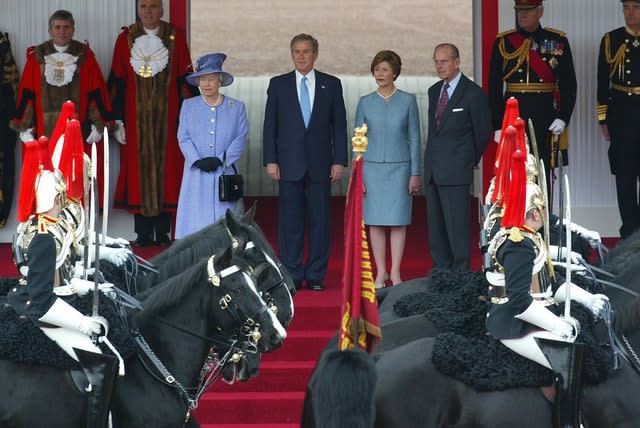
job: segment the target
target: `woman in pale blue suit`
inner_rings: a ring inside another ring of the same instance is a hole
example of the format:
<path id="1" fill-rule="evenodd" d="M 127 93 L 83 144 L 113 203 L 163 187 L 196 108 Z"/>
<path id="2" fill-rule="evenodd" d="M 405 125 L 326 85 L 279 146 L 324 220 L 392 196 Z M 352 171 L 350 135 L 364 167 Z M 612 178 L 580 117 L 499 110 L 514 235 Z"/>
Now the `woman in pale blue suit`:
<path id="1" fill-rule="evenodd" d="M 394 83 L 401 71 L 401 59 L 394 51 L 383 50 L 376 55 L 371 64 L 371 72 L 379 86 L 376 91 L 360 98 L 356 111 L 355 126 L 359 127 L 365 122 L 368 127 L 368 148 L 364 155 L 363 174 L 365 188 L 364 207 L 364 223 L 369 225 L 370 240 L 376 267 L 375 288 L 383 288 L 388 278 L 395 284 L 401 283 L 400 267 L 406 239 L 406 225 L 411 224 L 412 202 L 412 194 L 420 190 L 420 136 L 419 115 L 415 96 L 397 89 Z M 389 230 L 391 255 L 391 269 L 387 274 L 386 263 L 387 232 Z"/>
<path id="2" fill-rule="evenodd" d="M 185 162 L 177 210 L 175 238 L 178 239 L 197 231 L 214 222 L 224 215 L 227 209 L 234 209 L 236 202 L 220 202 L 218 192 L 218 179 L 224 168 L 223 162 L 226 161 L 226 173 L 234 174 L 232 165 L 237 163 L 244 149 L 248 128 L 248 122 L 244 103 L 223 95 L 219 91 L 219 87 L 230 85 L 233 81 L 233 76 L 222 70 L 222 64 L 226 57 L 222 52 L 202 56 L 197 62 L 196 71 L 187 76 L 187 81 L 192 85 L 200 87 L 201 96 L 185 100 L 182 105 L 178 130 L 179 146 L 184 156 Z"/>

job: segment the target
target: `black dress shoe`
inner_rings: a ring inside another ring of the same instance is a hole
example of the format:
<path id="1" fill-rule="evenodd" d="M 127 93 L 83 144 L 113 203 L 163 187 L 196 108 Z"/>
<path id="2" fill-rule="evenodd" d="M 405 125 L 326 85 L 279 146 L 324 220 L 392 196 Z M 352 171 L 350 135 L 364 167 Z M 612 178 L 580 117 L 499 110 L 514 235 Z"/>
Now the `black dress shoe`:
<path id="1" fill-rule="evenodd" d="M 153 241 L 150 235 L 144 234 L 138 234 L 137 238 L 134 242 L 134 245 L 141 247 L 149 246 L 153 244 Z"/>
<path id="2" fill-rule="evenodd" d="M 303 286 L 303 280 L 294 280 L 295 289 L 298 290 L 302 288 Z"/>
<path id="3" fill-rule="evenodd" d="M 171 244 L 171 239 L 165 234 L 163 234 L 158 236 L 156 241 L 156 245 L 163 246 L 170 246 Z"/>
<path id="4" fill-rule="evenodd" d="M 319 280 L 309 280 L 307 285 L 310 290 L 317 291 L 323 291 L 324 289 L 324 287 L 321 281 Z"/>

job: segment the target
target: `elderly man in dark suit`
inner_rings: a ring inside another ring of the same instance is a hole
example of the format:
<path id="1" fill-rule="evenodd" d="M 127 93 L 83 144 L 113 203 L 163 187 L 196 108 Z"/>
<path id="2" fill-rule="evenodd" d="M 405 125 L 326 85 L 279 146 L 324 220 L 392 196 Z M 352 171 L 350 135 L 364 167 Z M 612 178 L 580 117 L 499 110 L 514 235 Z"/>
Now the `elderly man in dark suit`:
<path id="1" fill-rule="evenodd" d="M 435 268 L 451 269 L 457 271 L 468 271 L 470 267 L 470 208 L 469 187 L 473 179 L 473 170 L 483 154 L 491 135 L 491 113 L 487 97 L 483 90 L 460 72 L 459 67 L 460 63 L 459 52 L 455 44 L 445 43 L 435 47 L 433 57 L 437 74 L 442 80 L 430 87 L 429 91 L 428 136 L 424 162 L 424 173 L 430 250 Z"/>
<path id="2" fill-rule="evenodd" d="M 279 253 L 281 260 L 294 279 L 298 288 L 302 287 L 302 281 L 306 279 L 308 288 L 318 291 L 322 290 L 329 258 L 331 208 L 330 203 L 331 183 L 341 179 L 347 162 L 347 143 L 346 114 L 340 79 L 313 69 L 318 53 L 318 41 L 308 34 L 299 34 L 292 39 L 290 47 L 295 70 L 271 79 L 268 89 L 263 132 L 263 160 L 270 177 L 279 182 L 279 206 L 278 239 Z M 305 218 L 308 230 L 308 257 L 304 265 L 303 260 L 305 229 Z"/>

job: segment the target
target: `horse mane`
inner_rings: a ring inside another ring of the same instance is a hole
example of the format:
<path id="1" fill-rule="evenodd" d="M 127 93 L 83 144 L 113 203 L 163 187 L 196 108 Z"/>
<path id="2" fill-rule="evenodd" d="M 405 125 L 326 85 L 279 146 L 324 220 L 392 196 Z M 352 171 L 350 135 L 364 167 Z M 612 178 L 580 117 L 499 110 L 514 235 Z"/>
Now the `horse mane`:
<path id="1" fill-rule="evenodd" d="M 627 334 L 638 329 L 640 326 L 640 297 L 636 297 L 630 301 L 616 308 L 613 323 L 614 328 L 618 333 Z"/>
<path id="2" fill-rule="evenodd" d="M 373 360 L 370 355 L 360 349 L 356 348 L 342 351 L 335 349 L 325 351 L 321 357 L 308 385 L 308 392 L 313 404 L 313 415 L 316 427 L 329 428 L 370 428 L 374 426 L 375 414 L 374 394 L 377 377 Z"/>
<path id="3" fill-rule="evenodd" d="M 196 286 L 201 286 L 206 281 L 208 281 L 207 260 L 201 260 L 194 265 L 188 268 L 182 273 L 171 277 L 148 290 L 136 296 L 142 301 L 144 308 L 137 315 L 138 320 L 142 322 L 170 307 L 172 307 L 179 303 L 184 297 L 192 292 Z"/>
<path id="4" fill-rule="evenodd" d="M 229 237 L 223 220 L 222 218 L 217 221 L 185 237 L 175 241 L 168 249 L 157 255 L 150 260 L 159 270 L 158 276 L 160 280 L 164 279 L 162 272 L 168 273 L 182 270 L 186 263 L 190 264 L 195 258 L 213 255 L 219 248 L 228 247 Z"/>
<path id="5" fill-rule="evenodd" d="M 620 273 L 626 270 L 630 264 L 634 264 L 637 255 L 640 254 L 640 229 L 639 229 L 623 240 L 618 243 L 614 248 L 609 251 L 608 260 L 605 267 L 608 270 L 614 273 Z"/>

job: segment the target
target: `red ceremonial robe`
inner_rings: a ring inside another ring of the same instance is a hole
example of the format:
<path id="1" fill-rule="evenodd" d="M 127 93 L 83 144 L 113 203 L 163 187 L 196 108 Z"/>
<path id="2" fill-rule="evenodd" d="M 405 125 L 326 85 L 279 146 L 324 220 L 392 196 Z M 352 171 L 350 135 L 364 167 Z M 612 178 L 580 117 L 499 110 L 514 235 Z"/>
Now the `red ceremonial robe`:
<path id="1" fill-rule="evenodd" d="M 44 75 L 45 71 L 45 57 L 56 52 L 52 42 L 48 41 L 27 50 L 27 60 L 18 91 L 16 116 L 12 122 L 12 127 L 17 131 L 22 131 L 34 127 L 33 133 L 36 138 L 43 135 L 49 137 L 54 127 L 63 103 L 69 99 L 76 104 L 76 110 L 85 139 L 91 131 L 90 126 L 92 122 L 101 131 L 107 122 L 111 108 L 105 83 L 101 70 L 91 49 L 85 44 L 72 40 L 67 48 L 66 53 L 77 57 L 75 72 L 69 82 L 61 86 L 56 86 L 48 83 Z"/>
<path id="2" fill-rule="evenodd" d="M 120 147 L 120 169 L 114 203 L 114 207 L 127 209 L 130 213 L 140 213 L 147 216 L 155 216 L 163 212 L 176 212 L 184 159 L 177 142 L 177 126 L 181 101 L 191 96 L 194 88 L 187 84 L 185 78 L 191 67 L 191 58 L 184 34 L 161 20 L 157 34 L 168 51 L 168 63 L 164 69 L 150 77 L 138 76 L 130 62 L 132 48 L 137 38 L 147 34 L 140 22 L 123 29 L 116 41 L 111 72 L 108 83 L 115 118 L 124 119 L 126 134 L 126 144 Z"/>

